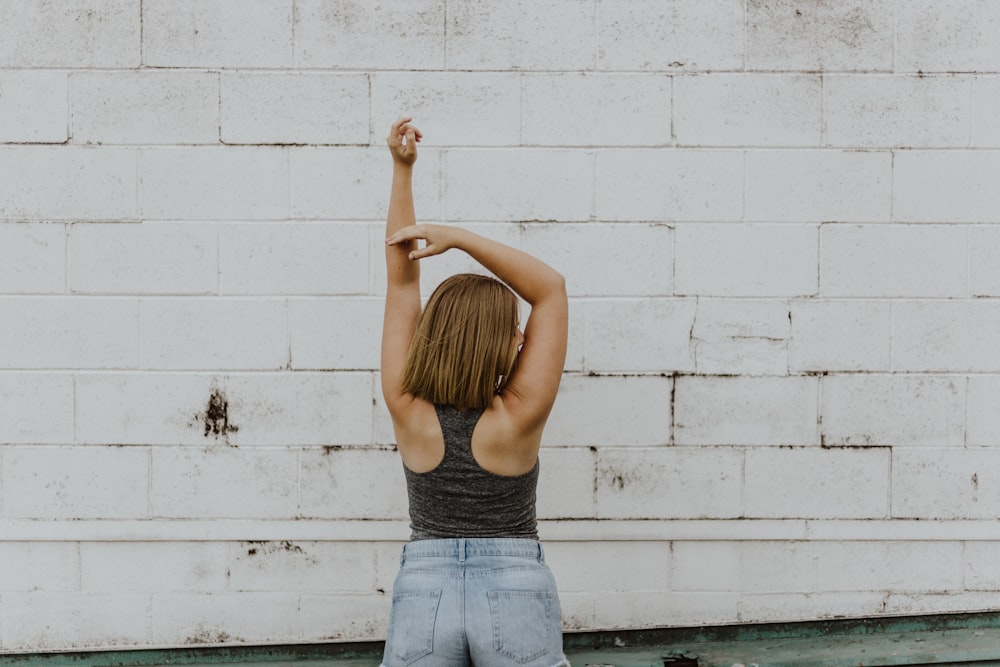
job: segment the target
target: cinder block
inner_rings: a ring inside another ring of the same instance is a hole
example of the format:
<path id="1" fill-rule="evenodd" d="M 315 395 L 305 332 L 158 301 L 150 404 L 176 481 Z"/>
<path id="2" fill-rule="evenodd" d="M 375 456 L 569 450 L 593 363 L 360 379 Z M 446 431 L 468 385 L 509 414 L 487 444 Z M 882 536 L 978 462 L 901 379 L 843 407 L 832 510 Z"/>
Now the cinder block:
<path id="1" fill-rule="evenodd" d="M 445 219 L 455 221 L 585 221 L 591 218 L 593 193 L 593 154 L 586 150 L 528 149 L 519 150 L 491 149 L 457 149 L 446 151 L 442 172 Z M 502 170 L 486 167 L 497 163 L 504 164 Z"/>
<path id="2" fill-rule="evenodd" d="M 682 376 L 677 378 L 674 396 L 674 439 L 680 445 L 818 445 L 817 425 L 818 381 L 811 377 L 712 377 Z"/>
<path id="3" fill-rule="evenodd" d="M 394 69 L 433 70 L 444 66 L 445 38 L 445 0 L 392 0 L 375 5 L 359 0 L 296 0 L 294 11 L 295 66 L 305 68 L 336 68 L 369 70 Z"/>
<path id="4" fill-rule="evenodd" d="M 297 643 L 302 637 L 297 592 L 188 593 L 174 592 L 154 594 L 152 598 L 152 645 L 182 645 L 244 643 L 256 642 L 267 643 Z"/>
<path id="5" fill-rule="evenodd" d="M 990 147 L 1000 147 L 1000 124 L 996 123 L 993 111 L 1000 106 L 1000 76 L 979 75 L 972 78 L 972 137 L 970 146 L 975 148 Z"/>
<path id="6" fill-rule="evenodd" d="M 266 541 L 235 543 L 231 545 L 231 556 L 228 563 L 230 589 L 238 591 L 308 592 L 323 591 L 343 591 L 372 592 L 375 579 L 375 548 L 373 544 L 358 542 L 312 542 Z"/>
<path id="7" fill-rule="evenodd" d="M 671 626 L 699 626 L 737 623 L 739 597 L 735 592 L 715 593 L 689 592 L 671 593 L 636 591 L 632 592 L 611 592 L 601 596 L 595 608 L 594 628 L 599 629 L 632 629 Z"/>
<path id="8" fill-rule="evenodd" d="M 782 593 L 887 592 L 947 590 L 961 588 L 962 574 L 962 545 L 957 542 L 880 542 L 862 541 L 840 542 L 815 541 L 811 542 L 748 542 L 743 545 L 743 579 L 747 592 L 778 592 Z"/>
<path id="9" fill-rule="evenodd" d="M 915 146 L 964 147 L 969 145 L 969 130 L 972 118 L 971 99 L 971 79 L 967 77 L 926 77 L 864 74 L 860 75 L 829 75 L 823 79 L 824 144 L 836 146 L 879 147 L 910 147 Z"/>
<path id="10" fill-rule="evenodd" d="M 595 477 L 595 452 L 590 448 L 557 448 L 547 447 L 539 454 L 540 464 L 539 481 L 537 491 L 537 515 L 539 519 L 596 518 Z"/>
<path id="11" fill-rule="evenodd" d="M 670 143 L 671 82 L 669 77 L 657 74 L 567 73 L 553 74 L 528 74 L 523 77 L 524 143 L 531 145 L 592 146 L 664 146 Z"/>
<path id="12" fill-rule="evenodd" d="M 548 262 L 566 277 L 568 294 L 576 296 L 669 296 L 672 292 L 672 228 L 661 224 L 619 224 L 587 223 L 583 224 L 532 224 L 524 226 L 524 250 Z"/>
<path id="13" fill-rule="evenodd" d="M 596 213 L 598 219 L 608 221 L 736 221 L 743 217 L 744 157 L 742 151 L 730 150 L 663 149 L 605 149 L 597 152 Z"/>
<path id="14" fill-rule="evenodd" d="M 48 444 L 69 443 L 74 441 L 74 376 L 48 373 L 0 372 L 0 444 Z"/>
<path id="15" fill-rule="evenodd" d="M 332 446 L 366 444 L 371 440 L 372 419 L 371 376 L 367 373 L 315 373 L 298 372 L 226 375 L 172 374 L 148 373 L 128 375 L 100 374 L 77 376 L 77 436 L 82 443 L 102 443 L 189 446 Z"/>
<path id="16" fill-rule="evenodd" d="M 543 436 L 543 445 L 598 446 L 667 444 L 670 440 L 672 378 L 660 376 L 637 376 L 629 377 L 565 375 L 562 379 L 556 401 Z"/>
<path id="17" fill-rule="evenodd" d="M 966 446 L 976 447 L 980 446 L 991 447 L 1000 445 L 1000 417 L 995 408 L 1000 400 L 1000 377 L 993 375 L 981 375 L 977 374 L 969 377 L 967 381 L 966 440 Z"/>
<path id="18" fill-rule="evenodd" d="M 66 289 L 66 226 L 58 223 L 0 223 L 0 294 L 64 293 Z"/>
<path id="19" fill-rule="evenodd" d="M 392 159 L 388 149 L 380 145 L 373 148 L 349 147 L 302 147 L 289 149 L 291 193 L 291 217 L 301 219 L 342 220 L 356 221 L 373 220 L 385 220 L 388 209 L 392 175 Z M 439 151 L 421 146 L 413 178 L 414 205 L 418 221 L 433 221 L 440 218 L 441 208 L 439 186 Z M 376 128 L 376 136 L 382 137 L 387 128 Z"/>
<path id="20" fill-rule="evenodd" d="M 217 143 L 219 139 L 219 75 L 212 72 L 187 72 L 147 70 L 107 71 L 75 72 L 70 75 L 71 125 L 73 141 L 77 143 L 124 144 Z"/>
<path id="21" fill-rule="evenodd" d="M 945 297 L 966 296 L 968 289 L 968 228 L 952 225 L 849 225 L 829 224 L 822 226 L 820 233 L 820 292 L 822 296 L 843 297 Z"/>
<path id="22" fill-rule="evenodd" d="M 691 335 L 695 343 L 696 370 L 699 374 L 786 375 L 788 370 L 789 311 L 787 302 L 769 299 L 711 299 L 699 298 L 697 311 Z"/>
<path id="23" fill-rule="evenodd" d="M 79 545 L 81 565 L 81 586 L 84 591 L 94 593 L 125 593 L 191 591 L 220 591 L 228 588 L 227 567 L 227 544 L 222 542 L 84 542 Z"/>
<path id="24" fill-rule="evenodd" d="M 993 541 L 987 542 L 975 542 L 969 541 L 963 543 L 964 585 L 965 590 L 994 592 L 1000 588 L 1000 571 L 996 567 L 1000 553 L 1000 542 Z"/>
<path id="25" fill-rule="evenodd" d="M 816 225 L 758 224 L 679 224 L 675 231 L 674 294 L 709 296 L 743 296 L 754 297 L 811 295 L 817 293 L 818 273 L 817 259 L 818 231 Z"/>
<path id="26" fill-rule="evenodd" d="M 955 592 L 920 594 L 889 594 L 884 607 L 884 613 L 901 616 L 924 614 L 961 613 L 971 610 L 992 611 L 997 609 L 996 594 L 993 590 L 987 593 L 975 592 Z"/>
<path id="27" fill-rule="evenodd" d="M 555 574 L 560 592 L 587 592 L 603 594 L 614 591 L 668 591 L 668 573 L 669 543 L 648 541 L 596 542 L 548 542 L 544 544 L 545 559 Z M 627 563 L 627 567 L 607 567 L 612 562 Z"/>
<path id="28" fill-rule="evenodd" d="M 789 305 L 787 301 L 772 299 L 752 299 L 698 298 L 697 303 L 697 312 L 691 336 L 700 341 L 725 342 L 735 339 L 752 339 L 756 338 L 777 341 L 787 340 L 790 336 L 790 320 Z"/>
<path id="29" fill-rule="evenodd" d="M 945 72 L 966 71 L 995 71 L 1000 69 L 1000 50 L 996 41 L 990 37 L 1000 31 L 1000 5 L 972 0 L 954 0 L 944 3 L 927 0 L 917 0 L 896 5 L 897 37 L 895 65 L 897 71 Z"/>
<path id="30" fill-rule="evenodd" d="M 221 105 L 221 140 L 225 143 L 248 143 L 369 144 L 369 77 L 365 74 L 346 74 L 286 72 L 265 73 L 226 72 L 221 75 L 221 97 L 215 102 Z"/>
<path id="31" fill-rule="evenodd" d="M 140 64 L 141 37 L 140 0 L 73 0 L 60 2 L 28 3 L 5 0 L 0 11 L 4 18 L 3 37 L 0 41 L 0 68 L 39 68 L 52 67 L 93 68 L 135 67 Z"/>
<path id="32" fill-rule="evenodd" d="M 836 300 L 793 300 L 790 305 L 790 317 L 792 333 L 789 343 L 789 368 L 794 371 L 888 371 L 890 367 L 891 321 L 891 303 L 886 301 Z M 849 255 L 843 260 L 850 261 Z"/>
<path id="33" fill-rule="evenodd" d="M 300 624 L 303 642 L 324 642 L 348 640 L 384 641 L 387 633 L 391 606 L 391 595 L 379 593 L 372 595 L 321 595 L 303 594 L 300 598 Z"/>
<path id="34" fill-rule="evenodd" d="M 1000 302 L 988 300 L 956 301 L 898 301 L 893 304 L 894 329 L 893 346 L 893 370 L 906 372 L 923 371 L 1000 372 L 1000 351 L 997 347 L 994 333 L 1000 325 Z"/>
<path id="35" fill-rule="evenodd" d="M 55 296 L 34 298 L 0 297 L 0 320 L 6 323 L 0 330 L 0 368 L 26 369 L 35 368 L 93 369 L 100 368 L 137 368 L 139 355 L 138 324 L 138 307 L 135 299 L 68 297 Z"/>
<path id="36" fill-rule="evenodd" d="M 695 368 L 698 374 L 714 375 L 719 374 L 723 375 L 772 376 L 783 376 L 788 374 L 788 342 L 763 339 L 730 339 L 724 342 L 698 341 L 694 342 Z"/>
<path id="37" fill-rule="evenodd" d="M 80 649 L 120 649 L 124 647 L 145 647 L 150 645 L 149 627 L 150 597 L 146 594 L 103 594 L 52 592 L 3 593 L 3 604 L 0 608 L 0 633 L 5 651 L 36 652 L 41 648 Z"/>
<path id="38" fill-rule="evenodd" d="M 224 294 L 366 294 L 369 286 L 369 238 L 367 225 L 337 223 L 262 224 L 222 225 L 219 231 L 220 292 Z"/>
<path id="39" fill-rule="evenodd" d="M 889 517 L 890 452 L 889 448 L 867 449 L 820 449 L 750 448 L 746 452 L 744 516 L 758 518 L 879 519 Z"/>
<path id="40" fill-rule="evenodd" d="M 137 150 L 124 148 L 90 148 L 31 146 L 0 147 L 0 180 L 6 185 L 0 192 L 0 218 L 9 219 L 44 220 L 135 219 L 138 214 L 137 191 Z"/>
<path id="41" fill-rule="evenodd" d="M 970 296 L 1000 296 L 1000 265 L 993 260 L 1000 255 L 1000 225 L 977 225 L 969 229 L 970 239 L 970 253 L 969 282 Z"/>
<path id="42" fill-rule="evenodd" d="M 594 628 L 595 607 L 597 596 L 591 593 L 565 593 L 560 591 L 559 595 L 563 627 L 563 631 L 586 630 Z M 558 581 L 558 572 L 556 575 Z"/>
<path id="43" fill-rule="evenodd" d="M 289 361 L 286 302 L 282 299 L 196 298 L 160 298 L 141 300 L 141 368 L 150 369 L 194 370 L 201 369 L 285 369 Z"/>
<path id="44" fill-rule="evenodd" d="M 965 382 L 956 378 L 914 375 L 864 375 L 830 375 L 822 377 L 821 439 L 826 446 L 960 446 L 964 444 Z"/>
<path id="45" fill-rule="evenodd" d="M 173 147 L 169 148 L 143 148 L 141 157 L 143 217 L 147 219 L 180 219 L 259 220 L 287 218 L 289 209 L 288 158 L 286 149 L 263 147 Z"/>
<path id="46" fill-rule="evenodd" d="M 673 125 L 677 142 L 682 145 L 725 146 L 757 145 L 770 146 L 815 146 L 820 143 L 822 112 L 822 82 L 820 77 L 811 75 L 739 74 L 705 74 L 675 77 Z"/>
<path id="47" fill-rule="evenodd" d="M 987 520 L 995 517 L 997 504 L 1000 500 L 1000 487 L 995 472 L 1000 464 L 1000 451 L 993 449 L 964 449 L 956 448 L 894 449 L 892 465 L 892 518 L 947 519 L 968 519 Z"/>
<path id="48" fill-rule="evenodd" d="M 804 5 L 794 0 L 771 2 L 752 0 L 747 7 L 746 68 L 754 70 L 838 70 L 891 71 L 893 67 L 894 29 L 894 3 L 890 0 L 850 0 L 843 2 Z"/>
<path id="49" fill-rule="evenodd" d="M 898 152 L 894 158 L 894 219 L 899 221 L 944 223 L 953 222 L 995 222 L 1000 216 L 1000 192 L 995 188 L 996 176 L 1000 171 L 1000 151 L 963 150 L 945 151 L 925 151 L 916 150 Z"/>
<path id="50" fill-rule="evenodd" d="M 741 590 L 745 583 L 741 581 L 742 543 L 731 541 L 673 541 L 670 546 L 670 590 L 676 591 L 737 592 Z"/>
<path id="51" fill-rule="evenodd" d="M 865 222 L 888 221 L 892 210 L 892 178 L 893 158 L 890 152 L 821 150 L 752 150 L 747 152 L 746 177 L 746 219 L 751 221 L 818 222 L 831 220 Z"/>
<path id="52" fill-rule="evenodd" d="M 592 300 L 585 302 L 586 336 L 585 367 L 587 371 L 608 372 L 646 372 L 693 371 L 695 367 L 691 334 L 697 303 L 695 299 L 647 299 Z"/>
<path id="53" fill-rule="evenodd" d="M 132 294 L 209 294 L 218 291 L 218 233 L 215 228 L 204 225 L 144 223 L 139 224 L 117 223 L 80 223 L 69 226 L 69 265 L 71 269 L 69 288 L 77 293 Z"/>
<path id="54" fill-rule="evenodd" d="M 295 299 L 289 301 L 289 325 L 291 341 L 291 369 L 366 369 L 377 370 L 380 366 L 380 342 L 385 305 L 383 299 Z"/>
<path id="55" fill-rule="evenodd" d="M 594 4 L 575 0 L 517 0 L 505 3 L 496 3 L 489 0 L 469 0 L 462 3 L 447 5 L 446 68 L 461 70 L 497 70 L 510 69 L 579 70 L 592 69 L 595 63 Z"/>
<path id="56" fill-rule="evenodd" d="M 408 502 L 402 460 L 396 451 L 374 449 L 332 449 L 302 451 L 300 477 L 300 516 L 306 518 L 363 519 L 402 519 L 408 516 Z"/>
<path id="57" fill-rule="evenodd" d="M 671 519 L 732 518 L 742 515 L 741 495 L 743 460 L 743 451 L 729 447 L 659 447 L 661 448 L 598 449 L 597 480 L 596 488 L 598 516 L 602 519 Z"/>
<path id="58" fill-rule="evenodd" d="M 401 556 L 404 543 L 398 542 L 380 542 L 375 544 L 376 552 L 376 573 L 375 586 L 377 591 L 391 594 L 395 579 L 399 571 Z"/>
<path id="59" fill-rule="evenodd" d="M 736 0 L 708 4 L 694 0 L 679 0 L 668 5 L 654 0 L 633 0 L 626 2 L 602 0 L 597 7 L 598 68 L 605 70 L 723 70 L 742 69 L 744 65 L 745 21 L 745 4 Z"/>
<path id="60" fill-rule="evenodd" d="M 218 68 L 289 67 L 294 64 L 293 43 L 293 3 L 288 0 L 226 0 L 206 4 L 197 0 L 144 0 L 142 7 L 143 63 L 148 66 L 165 67 L 203 67 Z"/>
<path id="61" fill-rule="evenodd" d="M 511 72 L 484 73 L 464 72 L 382 72 L 371 75 L 371 113 L 377 140 L 383 140 L 391 124 L 400 116 L 409 116 L 425 136 L 420 145 L 449 146 L 506 146 L 519 144 L 521 140 L 521 79 L 519 74 Z M 367 87 L 365 109 L 367 114 Z"/>
<path id="62" fill-rule="evenodd" d="M 160 519 L 186 519 L 197 518 L 289 519 L 297 517 L 298 451 L 285 449 L 185 448 L 165 447 L 152 449 L 150 496 L 151 514 Z"/>
<path id="63" fill-rule="evenodd" d="M 68 78 L 66 72 L 40 70 L 0 71 L 0 91 L 4 92 L 0 100 L 0 142 L 63 143 L 68 139 L 69 133 L 67 124 L 68 106 Z M 5 13 L 5 21 L 12 17 Z M 5 29 L 5 37 L 10 36 Z M 10 6 L 5 6 L 5 12 Z"/>
<path id="64" fill-rule="evenodd" d="M 740 595 L 739 604 L 739 617 L 741 623 L 791 622 L 806 618 L 811 619 L 876 617 L 884 614 L 886 594 L 881 592 L 826 592 L 818 591 L 813 593 L 780 593 L 746 594 Z"/>
<path id="65" fill-rule="evenodd" d="M 148 453 L 145 449 L 82 447 L 12 447 L 3 453 L 4 514 L 9 518 L 42 519 L 134 519 L 148 517 Z"/>
<path id="66" fill-rule="evenodd" d="M 54 591 L 77 591 L 80 587 L 80 559 L 76 545 L 69 542 L 0 542 L 0 559 L 6 566 L 0 569 L 0 591 L 9 592 Z"/>

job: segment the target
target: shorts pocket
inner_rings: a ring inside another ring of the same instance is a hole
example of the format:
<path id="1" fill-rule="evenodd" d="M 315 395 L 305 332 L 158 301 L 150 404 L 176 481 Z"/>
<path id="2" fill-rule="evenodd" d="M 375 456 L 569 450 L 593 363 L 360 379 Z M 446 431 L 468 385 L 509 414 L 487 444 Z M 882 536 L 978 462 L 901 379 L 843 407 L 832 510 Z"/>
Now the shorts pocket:
<path id="1" fill-rule="evenodd" d="M 440 590 L 403 593 L 393 596 L 390 614 L 390 625 L 387 641 L 387 653 L 404 664 L 409 664 L 433 652 L 435 622 L 441 594 Z"/>
<path id="2" fill-rule="evenodd" d="M 494 648 L 496 652 L 509 658 L 518 663 L 527 663 L 543 655 L 549 650 L 553 593 L 549 591 L 490 591 L 488 594 L 494 634 Z"/>

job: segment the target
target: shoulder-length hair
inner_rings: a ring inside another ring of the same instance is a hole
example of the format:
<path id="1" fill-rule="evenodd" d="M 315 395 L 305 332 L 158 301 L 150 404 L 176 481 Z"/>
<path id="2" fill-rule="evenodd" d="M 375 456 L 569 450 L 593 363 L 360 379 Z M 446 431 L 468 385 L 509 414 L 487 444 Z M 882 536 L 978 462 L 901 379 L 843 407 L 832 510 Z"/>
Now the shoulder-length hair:
<path id="1" fill-rule="evenodd" d="M 422 313 L 410 345 L 402 379 L 402 390 L 436 404 L 450 405 L 463 409 L 488 407 L 494 395 L 503 391 L 514 371 L 517 354 L 519 308 L 517 297 L 508 287 L 498 280 L 489 276 L 473 274 L 457 274 L 443 281 L 432 293 Z"/>

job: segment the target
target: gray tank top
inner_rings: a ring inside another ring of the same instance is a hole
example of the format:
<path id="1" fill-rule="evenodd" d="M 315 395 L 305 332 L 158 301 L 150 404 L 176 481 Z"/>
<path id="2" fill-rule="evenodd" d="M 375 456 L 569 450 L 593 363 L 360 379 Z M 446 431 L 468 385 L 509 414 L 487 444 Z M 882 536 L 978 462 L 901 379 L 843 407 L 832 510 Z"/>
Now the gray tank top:
<path id="1" fill-rule="evenodd" d="M 509 537 L 537 539 L 536 494 L 539 466 L 537 461 L 531 471 L 519 476 L 503 476 L 484 470 L 474 458 L 471 447 L 472 433 L 484 410 L 459 411 L 455 407 L 436 405 L 435 409 L 444 436 L 445 452 L 440 465 L 425 473 L 415 473 L 404 466 L 408 494 L 412 540 L 466 537 Z"/>

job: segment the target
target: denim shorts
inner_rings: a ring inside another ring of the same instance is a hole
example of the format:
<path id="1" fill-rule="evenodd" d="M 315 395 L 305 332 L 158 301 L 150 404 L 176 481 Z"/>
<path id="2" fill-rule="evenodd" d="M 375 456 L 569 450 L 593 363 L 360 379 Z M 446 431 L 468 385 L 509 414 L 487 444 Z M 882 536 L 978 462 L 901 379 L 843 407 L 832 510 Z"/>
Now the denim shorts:
<path id="1" fill-rule="evenodd" d="M 412 541 L 404 546 L 399 571 L 394 584 L 389 628 L 382 667 L 448 667 L 474 665 L 478 667 L 569 667 L 562 649 L 561 611 L 554 578 L 545 562 L 541 546 L 536 540 L 509 538 L 456 538 Z"/>

